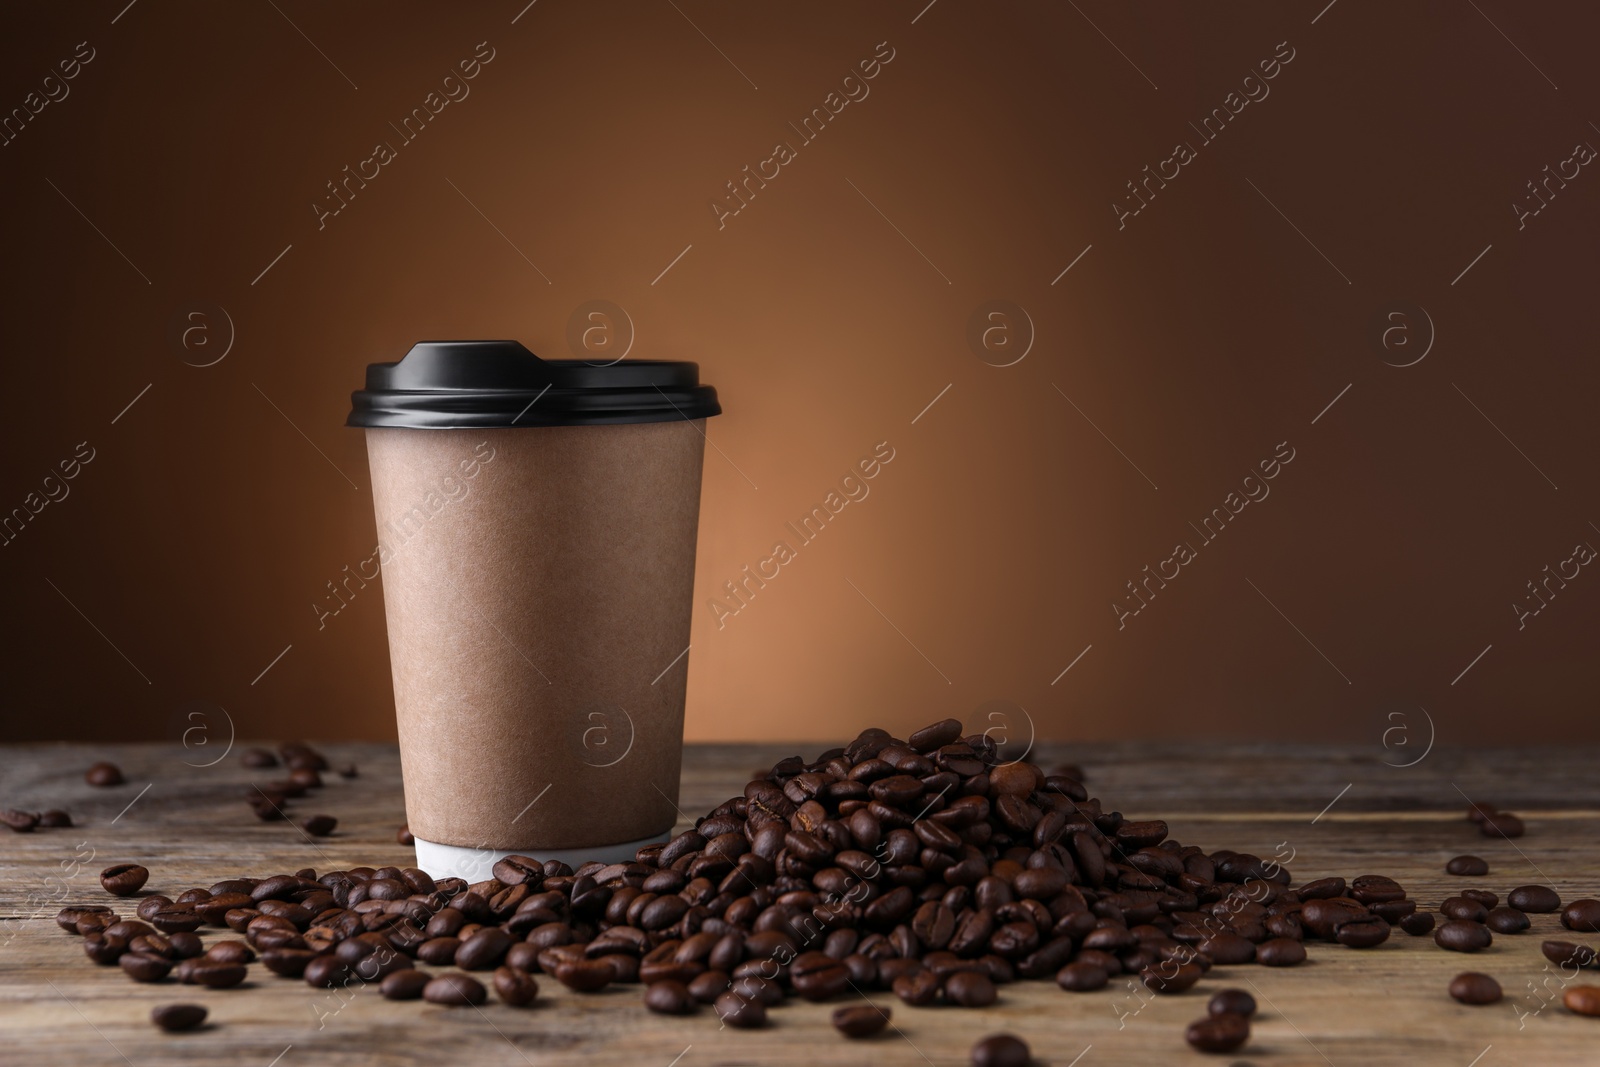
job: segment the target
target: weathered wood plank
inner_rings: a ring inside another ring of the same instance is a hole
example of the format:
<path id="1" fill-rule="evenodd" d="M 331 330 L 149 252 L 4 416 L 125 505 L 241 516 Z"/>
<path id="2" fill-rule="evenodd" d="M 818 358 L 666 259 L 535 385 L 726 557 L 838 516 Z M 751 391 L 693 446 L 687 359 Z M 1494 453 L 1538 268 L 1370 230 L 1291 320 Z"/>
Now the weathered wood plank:
<path id="1" fill-rule="evenodd" d="M 286 825 L 257 823 L 240 798 L 246 785 L 275 775 L 241 767 L 236 754 L 211 767 L 215 751 L 152 745 L 31 745 L 0 748 L 0 806 L 69 809 L 79 826 L 30 834 L 0 833 L 0 1059 L 46 1064 L 272 1063 L 490 1063 L 681 1064 L 962 1064 L 975 1035 L 1005 1027 L 1027 1036 L 1041 1060 L 1059 1065 L 1201 1063 L 1182 1043 L 1182 1026 L 1203 1013 L 1205 995 L 1226 983 L 1255 989 L 1264 1007 L 1242 1059 L 1257 1063 L 1358 1065 L 1595 1063 L 1600 1020 L 1582 1019 L 1528 990 L 1549 975 L 1538 942 L 1564 933 L 1553 916 L 1533 916 L 1534 928 L 1468 957 L 1401 935 L 1368 952 L 1314 944 L 1310 963 L 1288 971 L 1222 967 L 1187 995 L 1150 1000 L 1117 985 L 1097 994 L 1069 995 L 1040 982 L 1010 985 L 991 1010 L 911 1009 L 887 995 L 898 1030 L 865 1047 L 840 1040 L 826 1021 L 832 1005 L 788 1004 L 762 1032 L 722 1030 L 708 1010 L 684 1020 L 646 1014 L 634 987 L 578 998 L 546 980 L 541 1006 L 521 1012 L 493 1002 L 480 1011 L 385 1002 L 370 988 L 343 999 L 254 969 L 246 988 L 227 991 L 130 983 L 118 968 L 94 967 L 52 920 L 62 903 L 108 902 L 96 876 L 110 862 L 135 861 L 150 867 L 155 892 L 204 885 L 234 873 L 410 862 L 392 835 L 402 818 L 398 758 L 388 744 L 325 745 L 329 757 L 358 763 L 360 778 L 331 778 L 318 797 L 295 803 L 296 815 L 325 812 L 341 819 L 338 834 L 312 843 Z M 1465 851 L 1488 857 L 1494 873 L 1469 884 L 1501 892 L 1528 882 L 1552 883 L 1564 898 L 1600 894 L 1600 781 L 1592 772 L 1597 750 L 1547 748 L 1492 752 L 1436 751 L 1408 770 L 1384 765 L 1404 759 L 1386 750 L 1254 744 L 1042 746 L 1038 760 L 1072 759 L 1088 770 L 1092 791 L 1131 816 L 1165 817 L 1182 841 L 1287 856 L 1297 882 L 1326 874 L 1391 873 L 1428 906 L 1470 883 L 1442 874 L 1445 859 Z M 750 771 L 795 749 L 779 746 L 694 746 L 687 755 L 680 807 L 697 813 L 738 792 Z M 1462 817 L 1463 795 L 1518 811 L 1528 821 L 1528 836 L 1515 842 L 1484 840 Z M 191 1035 L 163 1036 L 146 1020 L 151 1006 L 179 999 L 206 1003 L 214 1024 Z M 1496 974 L 1508 1001 L 1485 1009 L 1459 1006 L 1444 993 L 1450 977 L 1467 968 Z M 81 772 L 99 757 L 119 761 L 129 782 L 108 791 L 87 787 Z"/>

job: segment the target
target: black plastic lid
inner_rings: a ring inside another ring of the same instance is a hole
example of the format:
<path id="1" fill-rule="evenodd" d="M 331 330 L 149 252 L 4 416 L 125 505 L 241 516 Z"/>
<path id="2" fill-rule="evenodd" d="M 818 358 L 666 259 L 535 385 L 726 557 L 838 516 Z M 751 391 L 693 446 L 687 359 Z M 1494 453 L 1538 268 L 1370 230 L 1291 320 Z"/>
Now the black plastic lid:
<path id="1" fill-rule="evenodd" d="M 365 389 L 353 393 L 348 426 L 434 429 L 592 425 L 697 419 L 722 413 L 714 388 L 700 384 L 697 363 L 651 360 L 624 360 L 608 365 L 576 360 L 543 360 L 511 339 L 470 341 L 430 341 L 417 343 L 400 362 L 368 364 Z"/>

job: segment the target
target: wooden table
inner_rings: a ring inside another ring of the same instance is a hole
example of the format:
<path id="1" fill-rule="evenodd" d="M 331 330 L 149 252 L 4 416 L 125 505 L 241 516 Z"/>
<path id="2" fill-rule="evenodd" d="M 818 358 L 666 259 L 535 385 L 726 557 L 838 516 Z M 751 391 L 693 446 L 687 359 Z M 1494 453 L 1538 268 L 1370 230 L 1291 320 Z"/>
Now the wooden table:
<path id="1" fill-rule="evenodd" d="M 965 1064 L 974 1037 L 1005 1028 L 1027 1037 L 1040 1061 L 1059 1067 L 1217 1062 L 1348 1067 L 1431 1064 L 1471 1067 L 1600 1063 L 1600 1020 L 1574 1016 L 1560 1006 L 1559 983 L 1538 950 L 1541 939 L 1566 935 L 1553 916 L 1533 916 L 1533 929 L 1468 957 L 1401 934 L 1366 952 L 1316 943 L 1306 964 L 1294 969 L 1220 968 L 1187 995 L 1143 999 L 1118 982 L 1099 994 L 1069 995 L 1046 983 L 1010 984 L 991 1010 L 911 1009 L 885 993 L 897 1029 L 868 1044 L 846 1043 L 828 1025 L 831 1006 L 790 1002 L 763 1031 L 723 1030 L 708 1010 L 684 1019 L 647 1014 L 636 987 L 577 997 L 546 979 L 538 1007 L 517 1011 L 494 1001 L 479 1011 L 387 1002 L 369 988 L 345 999 L 253 968 L 247 985 L 233 991 L 132 983 L 117 967 L 95 967 L 52 919 L 63 903 L 109 903 L 96 877 L 111 862 L 138 861 L 153 871 L 149 890 L 169 892 L 240 874 L 412 862 L 393 835 L 403 816 L 397 753 L 387 744 L 322 745 L 331 759 L 358 763 L 358 779 L 330 779 L 317 798 L 296 802 L 299 815 L 327 812 L 341 819 L 338 834 L 312 845 L 287 824 L 259 824 L 239 798 L 243 787 L 275 773 L 247 770 L 235 754 L 208 768 L 218 746 L 62 745 L 0 747 L 0 807 L 69 809 L 78 826 L 17 835 L 0 829 L 0 1062 L 149 1065 L 200 1062 L 252 1067 L 366 1063 L 609 1064 L 650 1067 L 750 1064 Z M 1039 750 L 1040 762 L 1068 758 L 1087 768 L 1092 793 L 1131 817 L 1163 817 L 1183 842 L 1286 857 L 1296 883 L 1328 874 L 1390 873 L 1428 907 L 1470 884 L 1501 893 L 1528 882 L 1552 883 L 1564 899 L 1600 895 L 1600 785 L 1595 750 L 1570 747 L 1490 752 L 1434 751 L 1409 769 L 1384 765 L 1416 757 L 1399 749 L 1269 745 L 1094 744 Z M 741 790 L 750 770 L 802 746 L 693 746 L 686 760 L 680 807 L 700 813 Z M 1208 993 L 1227 984 L 1254 990 L 1262 1007 L 1249 1045 L 1234 1057 L 1204 1057 L 1182 1044 L 1184 1024 L 1202 1015 Z M 1485 840 L 1462 818 L 1468 797 L 1515 811 L 1527 819 L 1528 835 L 1514 842 Z M 1454 1003 L 1444 990 L 1455 973 L 1471 969 L 1496 974 L 1508 994 L 1501 1005 L 1473 1008 Z M 152 1005 L 181 1000 L 205 1003 L 212 1021 L 200 1032 L 165 1036 L 147 1021 Z M 84 785 L 83 770 L 101 757 L 121 764 L 128 784 L 105 790 Z M 1446 859 L 1466 851 L 1490 860 L 1489 878 L 1453 879 L 1442 874 Z"/>

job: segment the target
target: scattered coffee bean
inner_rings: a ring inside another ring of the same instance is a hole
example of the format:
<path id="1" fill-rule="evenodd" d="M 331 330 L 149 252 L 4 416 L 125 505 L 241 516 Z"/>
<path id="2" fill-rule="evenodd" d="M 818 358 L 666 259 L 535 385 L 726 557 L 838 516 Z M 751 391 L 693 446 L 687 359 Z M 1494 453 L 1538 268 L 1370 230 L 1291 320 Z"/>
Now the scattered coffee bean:
<path id="1" fill-rule="evenodd" d="M 1541 951 L 1550 961 L 1564 967 L 1600 967 L 1600 953 L 1590 946 L 1556 940 L 1546 940 L 1541 945 Z"/>
<path id="2" fill-rule="evenodd" d="M 1030 1047 L 1021 1039 L 1011 1033 L 996 1033 L 980 1039 L 971 1049 L 970 1060 L 972 1067 L 1029 1067 L 1032 1059 Z"/>
<path id="3" fill-rule="evenodd" d="M 1530 929 L 1530 921 L 1525 912 L 1514 907 L 1500 906 L 1488 911 L 1484 921 L 1493 933 L 1514 934 Z"/>
<path id="4" fill-rule="evenodd" d="M 118 961 L 124 972 L 135 981 L 144 982 L 154 982 L 166 977 L 172 968 L 172 962 L 158 955 L 142 952 L 129 951 L 123 954 Z"/>
<path id="5" fill-rule="evenodd" d="M 1475 972 L 1465 972 L 1456 976 L 1449 985 L 1449 995 L 1461 1003 L 1473 1005 L 1485 1005 L 1497 1002 L 1502 998 L 1502 989 L 1497 980 L 1486 974 Z"/>
<path id="6" fill-rule="evenodd" d="M 1179 963 L 1169 960 L 1140 971 L 1140 978 L 1145 986 L 1155 992 L 1166 994 L 1180 993 L 1192 987 L 1203 975 L 1201 968 L 1193 963 Z"/>
<path id="7" fill-rule="evenodd" d="M 187 1031 L 198 1028 L 207 1018 L 208 1012 L 204 1006 L 193 1004 L 168 1004 L 155 1007 L 151 1012 L 151 1019 L 154 1024 L 164 1030 L 171 1032 Z"/>
<path id="8" fill-rule="evenodd" d="M 1213 995 L 1207 1005 L 1207 1012 L 1213 1016 L 1228 1014 L 1236 1015 L 1247 1019 L 1257 1012 L 1257 1004 L 1255 998 L 1249 993 L 1240 989 L 1224 989 Z"/>
<path id="9" fill-rule="evenodd" d="M 1476 856 L 1468 855 L 1460 855 L 1449 860 L 1446 866 L 1446 873 L 1451 875 L 1472 877 L 1488 875 L 1489 871 L 1489 865 L 1486 861 Z"/>
<path id="10" fill-rule="evenodd" d="M 0 822 L 2 822 L 12 830 L 19 833 L 32 832 L 40 823 L 40 814 L 13 809 L 6 809 L 0 812 Z"/>
<path id="11" fill-rule="evenodd" d="M 1465 889 L 1458 895 L 1462 898 L 1479 903 L 1486 909 L 1492 909 L 1500 904 L 1498 895 L 1491 891 L 1480 889 Z"/>
<path id="12" fill-rule="evenodd" d="M 247 969 L 244 965 L 209 961 L 202 957 L 183 961 L 186 965 L 184 981 L 215 989 L 230 988 L 241 984 L 247 976 Z"/>
<path id="13" fill-rule="evenodd" d="M 351 980 L 353 973 L 349 963 L 336 955 L 317 955 L 309 961 L 304 968 L 303 977 L 306 983 L 316 988 L 331 988 L 342 985 Z"/>
<path id="14" fill-rule="evenodd" d="M 718 996 L 714 1004 L 714 1010 L 721 1021 L 727 1025 L 742 1029 L 757 1028 L 766 1024 L 767 1008 L 759 999 L 745 997 L 732 989 Z"/>
<path id="15" fill-rule="evenodd" d="M 1507 904 L 1526 913 L 1552 913 L 1561 910 L 1561 900 L 1555 890 L 1547 886 L 1539 885 L 1524 885 L 1511 890 L 1507 897 Z"/>
<path id="16" fill-rule="evenodd" d="M 73 826 L 72 818 L 68 812 L 58 809 L 51 809 L 40 813 L 38 825 L 43 828 L 64 828 Z"/>
<path id="17" fill-rule="evenodd" d="M 1354 948 L 1371 948 L 1386 941 L 1390 934 L 1390 924 L 1380 916 L 1375 915 L 1343 923 L 1336 930 L 1335 939 L 1341 944 Z"/>
<path id="18" fill-rule="evenodd" d="M 395 835 L 397 843 L 403 846 L 411 846 L 415 844 L 415 839 L 406 825 L 401 825 L 397 830 Z"/>
<path id="19" fill-rule="evenodd" d="M 1439 947 L 1453 951 L 1470 952 L 1487 948 L 1492 942 L 1492 936 L 1488 928 L 1481 923 L 1468 920 L 1452 919 L 1439 926 L 1434 933 L 1434 940 Z"/>
<path id="20" fill-rule="evenodd" d="M 509 966 L 503 965 L 496 969 L 493 978 L 493 984 L 497 995 L 502 1002 L 513 1007 L 525 1007 L 533 1003 L 538 995 L 538 984 L 536 978 L 525 970 Z"/>
<path id="21" fill-rule="evenodd" d="M 100 875 L 100 882 L 106 891 L 117 896 L 126 897 L 134 895 L 145 885 L 149 877 L 149 872 L 145 867 L 130 863 L 123 863 L 111 866 L 103 870 Z"/>
<path id="22" fill-rule="evenodd" d="M 108 761 L 99 761 L 89 767 L 85 774 L 85 780 L 90 786 L 105 787 L 116 786 L 124 783 L 124 777 L 117 765 Z"/>
<path id="23" fill-rule="evenodd" d="M 1211 1053 L 1226 1053 L 1234 1051 L 1246 1043 L 1250 1035 L 1250 1026 L 1247 1017 L 1230 1013 L 1223 1013 L 1206 1017 L 1189 1024 L 1185 1031 L 1185 1040 L 1192 1047 L 1200 1051 Z"/>
<path id="24" fill-rule="evenodd" d="M 432 980 L 432 976 L 422 970 L 414 969 L 405 969 L 391 972 L 383 978 L 379 987 L 382 997 L 392 1000 L 414 1000 L 421 997 L 425 988 Z"/>
<path id="25" fill-rule="evenodd" d="M 246 767 L 255 768 L 270 768 L 278 766 L 278 759 L 271 751 L 264 748 L 247 748 L 241 755 L 241 761 Z"/>
<path id="26" fill-rule="evenodd" d="M 481 1006 L 487 1000 L 487 991 L 481 983 L 468 975 L 457 973 L 448 973 L 433 978 L 424 986 L 422 996 L 427 1002 L 445 1006 Z"/>
<path id="27" fill-rule="evenodd" d="M 963 1007 L 975 1008 L 991 1006 L 997 1000 L 997 990 L 992 980 L 986 975 L 977 971 L 961 970 L 951 974 L 945 979 L 943 988 L 946 999 L 950 1002 Z"/>
<path id="28" fill-rule="evenodd" d="M 1600 1016 L 1600 986 L 1590 985 L 1578 985 L 1567 988 L 1563 996 L 1564 1006 L 1573 1013 L 1588 1016 Z"/>
<path id="29" fill-rule="evenodd" d="M 307 834 L 316 837 L 327 836 L 333 832 L 337 825 L 338 820 L 334 817 L 325 814 L 312 816 L 303 820 L 300 825 Z"/>
<path id="30" fill-rule="evenodd" d="M 1563 911 L 1561 917 L 1562 926 L 1575 931 L 1590 932 L 1600 931 L 1600 900 L 1590 899 L 1581 899 L 1569 903 Z"/>
<path id="31" fill-rule="evenodd" d="M 871 1004 L 862 1004 L 838 1008 L 832 1013 L 831 1020 L 834 1027 L 847 1038 L 860 1039 L 870 1037 L 883 1031 L 889 1024 L 891 1017 L 891 1009 Z"/>
<path id="32" fill-rule="evenodd" d="M 1418 911 L 1403 917 L 1399 924 L 1404 931 L 1413 936 L 1422 936 L 1431 932 L 1434 928 L 1436 920 L 1431 912 Z"/>
<path id="33" fill-rule="evenodd" d="M 554 974 L 558 981 L 577 992 L 595 992 L 609 985 L 614 979 L 616 973 L 610 965 L 600 960 L 579 959 L 575 960 L 563 960 L 557 964 Z"/>
<path id="34" fill-rule="evenodd" d="M 1441 904 L 1439 910 L 1446 918 L 1478 922 L 1482 922 L 1486 915 L 1488 910 L 1481 902 L 1460 896 L 1446 898 Z"/>
<path id="35" fill-rule="evenodd" d="M 697 1002 L 703 1004 L 711 1004 L 730 987 L 730 978 L 725 972 L 713 970 L 704 972 L 696 977 L 687 984 L 688 991 Z"/>
<path id="36" fill-rule="evenodd" d="M 685 985 L 681 982 L 669 979 L 662 979 L 647 985 L 643 999 L 645 1007 L 649 1010 L 659 1014 L 679 1015 L 691 1013 L 696 1006 L 696 1002 Z"/>
<path id="37" fill-rule="evenodd" d="M 1074 992 L 1089 992 L 1104 988 L 1110 979 L 1104 968 L 1094 963 L 1080 960 L 1066 965 L 1059 970 L 1056 976 L 1057 983 L 1062 989 Z"/>
<path id="38" fill-rule="evenodd" d="M 1294 966 L 1304 962 L 1307 957 L 1306 951 L 1302 942 L 1286 938 L 1276 938 L 1259 943 L 1256 948 L 1256 960 L 1258 964 L 1271 967 L 1281 967 Z"/>
<path id="39" fill-rule="evenodd" d="M 1525 829 L 1523 821 L 1513 814 L 1502 812 L 1493 812 L 1485 816 L 1479 827 L 1481 834 L 1486 837 L 1518 838 L 1524 835 Z"/>

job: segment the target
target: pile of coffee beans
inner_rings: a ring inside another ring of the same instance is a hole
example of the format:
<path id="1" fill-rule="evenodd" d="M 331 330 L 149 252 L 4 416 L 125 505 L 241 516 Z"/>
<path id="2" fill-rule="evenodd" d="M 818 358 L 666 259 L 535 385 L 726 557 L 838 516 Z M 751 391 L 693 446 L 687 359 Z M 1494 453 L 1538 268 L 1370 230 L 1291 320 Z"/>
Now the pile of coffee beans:
<path id="1" fill-rule="evenodd" d="M 1132 821 L 1088 795 L 1081 771 L 1002 759 L 993 740 L 946 719 L 901 740 L 875 728 L 811 761 L 785 758 L 669 842 L 640 849 L 632 862 L 567 864 L 513 855 L 495 864 L 489 880 L 435 879 L 415 868 L 373 867 L 233 877 L 176 894 L 145 896 L 131 919 L 100 905 L 65 909 L 58 918 L 96 964 L 119 964 L 134 981 L 176 980 L 220 989 L 240 984 L 252 966 L 323 989 L 375 983 L 383 996 L 446 1005 L 481 1005 L 491 987 L 502 1002 L 519 1008 L 536 1002 L 541 974 L 579 993 L 637 984 L 650 1011 L 681 1016 L 707 1005 L 726 1026 L 760 1028 L 786 999 L 856 999 L 833 1016 L 841 1035 L 860 1040 L 892 1028 L 890 1012 L 865 1000 L 886 991 L 910 1006 L 986 1007 L 1008 982 L 1050 979 L 1075 994 L 1101 988 L 1116 976 L 1133 977 L 1157 995 L 1181 995 L 1216 965 L 1295 966 L 1318 941 L 1362 951 L 1385 942 L 1395 927 L 1458 952 L 1489 946 L 1493 930 L 1526 929 L 1527 912 L 1554 912 L 1562 903 L 1547 887 L 1519 887 L 1504 910 L 1493 893 L 1469 889 L 1441 905 L 1442 925 L 1389 876 L 1325 877 L 1291 888 L 1289 871 L 1254 854 L 1180 844 L 1160 820 Z M 1229 989 L 1185 1035 L 1196 1049 L 1231 1052 L 1248 1041 L 1253 998 Z M 1026 1063 L 1027 1046 L 1011 1035 L 993 1035 L 973 1047 L 974 1064 Z M 311 788 L 327 761 L 304 745 L 280 748 L 294 788 Z M 1600 930 L 1600 900 L 1569 903 L 1561 920 L 1573 930 Z M 131 864 L 107 870 L 107 889 L 137 892 L 147 872 Z M 1544 953 L 1594 966 L 1592 949 L 1547 941 Z M 1458 999 L 1481 1003 L 1489 976 L 1465 975 Z M 200 929 L 234 935 L 203 945 Z M 274 808 L 291 795 L 277 787 Z M 272 756 L 245 754 L 257 766 Z"/>

